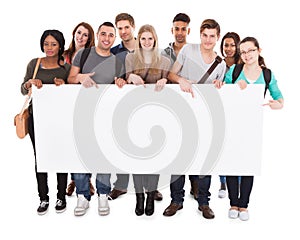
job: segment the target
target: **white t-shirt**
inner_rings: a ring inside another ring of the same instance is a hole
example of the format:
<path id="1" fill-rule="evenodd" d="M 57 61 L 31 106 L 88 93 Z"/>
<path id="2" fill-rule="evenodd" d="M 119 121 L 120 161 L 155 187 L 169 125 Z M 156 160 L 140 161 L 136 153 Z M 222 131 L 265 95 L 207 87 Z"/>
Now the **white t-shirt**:
<path id="1" fill-rule="evenodd" d="M 213 64 L 214 60 L 212 63 L 208 64 L 205 63 L 202 57 L 200 48 L 200 44 L 186 44 L 180 51 L 177 57 L 177 61 L 182 65 L 182 70 L 181 68 L 180 76 L 185 78 L 193 83 L 197 83 L 202 77 L 210 67 Z M 205 84 L 209 83 L 213 83 L 211 82 L 216 79 L 223 81 L 224 76 L 226 72 L 226 65 L 225 61 L 220 62 L 208 78 L 205 83 Z"/>

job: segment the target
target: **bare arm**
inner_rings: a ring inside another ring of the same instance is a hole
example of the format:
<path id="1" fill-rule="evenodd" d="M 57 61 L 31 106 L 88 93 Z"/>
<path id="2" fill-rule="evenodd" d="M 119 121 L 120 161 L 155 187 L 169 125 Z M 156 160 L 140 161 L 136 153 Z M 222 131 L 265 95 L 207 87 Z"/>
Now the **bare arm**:
<path id="1" fill-rule="evenodd" d="M 175 83 L 179 83 L 180 78 L 181 78 L 178 74 L 181 69 L 182 69 L 182 65 L 177 61 L 176 60 L 172 67 L 168 75 L 168 79 L 172 82 Z"/>
<path id="2" fill-rule="evenodd" d="M 284 105 L 284 101 L 281 97 L 281 99 L 275 100 L 269 100 L 269 103 L 264 104 L 264 106 L 268 106 L 272 109 L 274 110 L 278 109 L 282 109 Z"/>
<path id="3" fill-rule="evenodd" d="M 70 71 L 67 81 L 69 82 L 67 83 L 74 84 L 78 84 L 79 82 L 79 80 L 77 78 L 78 74 L 79 76 L 80 68 L 73 65 L 72 64 Z"/>
<path id="4" fill-rule="evenodd" d="M 192 90 L 191 82 L 184 78 L 179 76 L 178 74 L 181 69 L 182 69 L 182 65 L 177 61 L 176 60 L 172 67 L 168 75 L 168 79 L 172 82 L 174 83 L 178 83 L 179 84 L 182 91 L 187 92 L 192 94 L 192 97 L 194 97 L 194 94 Z"/>
<path id="5" fill-rule="evenodd" d="M 94 86 L 97 87 L 97 85 L 95 81 L 90 77 L 96 73 L 90 73 L 80 74 L 80 68 L 72 65 L 68 78 L 68 83 L 72 84 L 76 84 L 80 83 L 85 87 L 90 87 Z"/>

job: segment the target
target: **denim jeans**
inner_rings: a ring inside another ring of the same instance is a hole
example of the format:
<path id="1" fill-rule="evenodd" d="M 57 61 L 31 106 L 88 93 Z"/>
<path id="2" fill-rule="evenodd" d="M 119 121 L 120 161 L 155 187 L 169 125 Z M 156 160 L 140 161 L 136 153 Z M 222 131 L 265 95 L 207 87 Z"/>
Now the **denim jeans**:
<path id="1" fill-rule="evenodd" d="M 171 196 L 171 202 L 177 204 L 182 205 L 184 201 L 184 196 L 185 192 L 184 188 L 185 180 L 185 175 L 171 175 L 171 182 L 170 186 Z M 205 205 L 209 205 L 209 202 L 211 194 L 210 194 L 209 190 L 211 182 L 211 176 L 205 176 L 193 175 L 192 179 L 196 181 L 198 181 L 199 190 L 198 201 L 199 206 Z M 188 178 L 191 179 L 191 177 Z"/>
<path id="2" fill-rule="evenodd" d="M 209 191 L 209 190 L 211 183 L 211 175 L 201 176 L 200 174 L 199 179 L 198 187 L 199 185 L 198 201 L 198 205 L 201 206 L 205 205 L 209 205 L 209 202 L 211 194 Z"/>
<path id="3" fill-rule="evenodd" d="M 184 201 L 185 190 L 184 189 L 185 179 L 185 175 L 171 175 L 170 191 L 171 193 L 171 203 L 175 203 L 179 205 L 182 205 Z"/>
<path id="4" fill-rule="evenodd" d="M 90 193 L 90 189 L 89 182 L 91 174 L 89 173 L 75 173 L 73 174 L 74 178 L 76 187 L 76 194 L 83 194 L 86 199 L 90 201 L 91 197 Z M 111 189 L 110 178 L 110 174 L 97 174 L 96 177 L 96 183 L 97 193 L 100 194 L 109 194 L 109 193 Z"/>
<path id="5" fill-rule="evenodd" d="M 226 179 L 229 196 L 230 202 L 230 206 L 236 206 L 242 208 L 247 208 L 249 203 L 250 195 L 252 190 L 254 178 L 253 176 L 243 176 L 242 175 L 240 185 L 239 182 L 239 177 L 237 176 L 226 176 Z"/>
<path id="6" fill-rule="evenodd" d="M 220 177 L 220 182 L 221 184 L 225 184 L 226 182 L 226 177 L 225 176 L 221 176 L 220 174 L 219 179 Z"/>
<path id="7" fill-rule="evenodd" d="M 226 176 L 221 176 L 220 174 L 219 178 L 220 176 L 220 183 L 224 183 L 225 185 L 226 181 Z M 240 185 L 241 181 L 241 176 L 239 176 L 238 178 L 238 182 Z"/>
<path id="8" fill-rule="evenodd" d="M 74 181 L 74 173 L 69 174 L 71 175 L 71 180 Z M 91 179 L 92 175 L 92 174 L 89 174 Z"/>

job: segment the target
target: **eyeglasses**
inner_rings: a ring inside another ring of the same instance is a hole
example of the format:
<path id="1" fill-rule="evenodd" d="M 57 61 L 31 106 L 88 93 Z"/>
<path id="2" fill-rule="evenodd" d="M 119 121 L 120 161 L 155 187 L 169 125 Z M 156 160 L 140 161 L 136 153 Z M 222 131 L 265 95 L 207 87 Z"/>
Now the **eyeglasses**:
<path id="1" fill-rule="evenodd" d="M 258 48 L 254 49 L 250 49 L 247 51 L 241 51 L 240 54 L 242 56 L 244 56 L 250 53 L 250 54 L 254 53 L 257 49 Z"/>

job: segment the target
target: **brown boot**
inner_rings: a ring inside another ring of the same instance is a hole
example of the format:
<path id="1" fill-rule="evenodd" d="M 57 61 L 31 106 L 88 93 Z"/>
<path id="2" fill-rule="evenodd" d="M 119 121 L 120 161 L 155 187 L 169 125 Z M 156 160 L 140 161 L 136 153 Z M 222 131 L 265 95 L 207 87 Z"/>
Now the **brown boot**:
<path id="1" fill-rule="evenodd" d="M 72 179 L 68 186 L 66 191 L 66 195 L 69 196 L 71 196 L 73 193 L 75 189 L 75 181 L 73 180 Z"/>
<path id="2" fill-rule="evenodd" d="M 155 190 L 154 200 L 158 201 L 162 201 L 163 197 L 162 193 L 157 190 Z"/>
<path id="3" fill-rule="evenodd" d="M 95 189 L 91 182 L 92 181 L 89 181 L 90 189 L 90 194 L 91 196 L 94 195 L 95 191 Z"/>
<path id="4" fill-rule="evenodd" d="M 198 198 L 198 181 L 194 180 L 189 181 L 191 182 L 191 187 L 190 194 L 193 195 L 195 200 L 199 199 Z"/>

